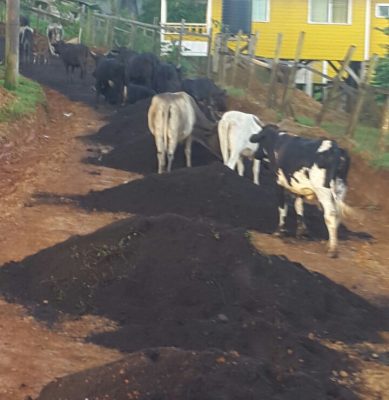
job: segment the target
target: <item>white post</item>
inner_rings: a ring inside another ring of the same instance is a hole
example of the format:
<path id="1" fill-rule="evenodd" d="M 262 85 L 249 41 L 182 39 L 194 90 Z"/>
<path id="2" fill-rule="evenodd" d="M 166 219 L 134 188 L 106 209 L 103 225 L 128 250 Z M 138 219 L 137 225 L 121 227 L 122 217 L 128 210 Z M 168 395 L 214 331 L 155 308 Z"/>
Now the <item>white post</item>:
<path id="1" fill-rule="evenodd" d="M 313 96 L 313 74 L 311 71 L 307 70 L 305 70 L 305 86 L 304 88 L 306 93 L 311 97 Z"/>
<path id="2" fill-rule="evenodd" d="M 211 30 L 212 26 L 212 0 L 208 0 L 207 2 L 206 19 L 207 34 L 209 34 Z"/>
<path id="3" fill-rule="evenodd" d="M 167 0 L 161 0 L 161 16 L 160 20 L 161 28 L 161 43 L 164 42 L 164 28 L 167 21 Z"/>

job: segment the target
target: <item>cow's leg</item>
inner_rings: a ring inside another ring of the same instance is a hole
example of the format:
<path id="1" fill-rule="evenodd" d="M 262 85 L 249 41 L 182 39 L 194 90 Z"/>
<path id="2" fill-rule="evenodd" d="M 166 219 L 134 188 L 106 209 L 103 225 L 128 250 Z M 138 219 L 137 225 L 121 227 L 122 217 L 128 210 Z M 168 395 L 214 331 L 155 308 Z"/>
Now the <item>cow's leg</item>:
<path id="1" fill-rule="evenodd" d="M 190 134 L 186 140 L 185 145 L 186 167 L 190 167 L 192 166 L 191 159 L 192 141 L 192 137 Z"/>
<path id="2" fill-rule="evenodd" d="M 227 163 L 226 164 L 230 169 L 235 170 L 235 168 L 237 165 L 240 157 L 239 153 L 235 152 L 231 152 L 230 156 Z"/>
<path id="3" fill-rule="evenodd" d="M 260 160 L 254 159 L 253 162 L 253 178 L 254 184 L 258 185 L 261 183 L 259 183 L 260 165 Z"/>
<path id="4" fill-rule="evenodd" d="M 172 165 L 174 158 L 175 151 L 177 146 L 177 142 L 173 140 L 170 140 L 168 144 L 168 148 L 167 159 L 168 159 L 167 172 L 171 172 Z"/>
<path id="5" fill-rule="evenodd" d="M 286 234 L 285 223 L 286 218 L 288 209 L 288 206 L 285 200 L 284 188 L 280 186 L 277 186 L 278 207 L 279 217 L 279 224 L 277 229 L 274 234 L 277 236 L 283 236 Z"/>
<path id="6" fill-rule="evenodd" d="M 157 151 L 158 169 L 158 173 L 161 174 L 164 172 L 166 164 L 166 156 L 165 151 L 164 142 L 162 137 L 156 136 L 155 139 Z"/>
<path id="7" fill-rule="evenodd" d="M 307 236 L 307 229 L 304 220 L 304 205 L 303 200 L 301 197 L 297 196 L 295 200 L 294 205 L 297 216 L 297 221 L 296 236 L 299 238 L 303 238 L 301 237 Z"/>
<path id="8" fill-rule="evenodd" d="M 325 222 L 328 232 L 329 237 L 328 246 L 328 255 L 333 258 L 337 257 L 338 253 L 337 246 L 337 232 L 340 221 L 339 215 L 335 201 L 330 189 L 323 188 L 316 193 L 318 199 L 323 209 L 324 213 L 324 218 Z"/>
<path id="9" fill-rule="evenodd" d="M 237 168 L 239 176 L 244 176 L 244 164 L 243 159 L 240 155 L 237 160 Z"/>

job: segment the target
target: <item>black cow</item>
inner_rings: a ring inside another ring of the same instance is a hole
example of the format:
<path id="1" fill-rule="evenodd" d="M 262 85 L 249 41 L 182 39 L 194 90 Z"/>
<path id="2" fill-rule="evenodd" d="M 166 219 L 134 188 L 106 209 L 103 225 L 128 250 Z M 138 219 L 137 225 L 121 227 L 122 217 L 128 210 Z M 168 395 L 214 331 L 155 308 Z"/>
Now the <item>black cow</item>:
<path id="1" fill-rule="evenodd" d="M 98 106 L 100 94 L 104 95 L 106 100 L 111 104 L 119 104 L 123 102 L 124 90 L 124 82 L 125 76 L 124 65 L 115 58 L 100 57 L 97 61 L 95 70 L 92 75 L 94 76 L 96 80 L 95 84 L 96 92 L 96 107 Z"/>
<path id="2" fill-rule="evenodd" d="M 126 84 L 132 83 L 145 86 L 149 88 L 149 89 L 153 89 L 153 84 L 155 79 L 155 75 L 159 62 L 158 58 L 154 54 L 150 53 L 145 53 L 141 54 L 137 54 L 130 58 L 128 65 L 126 65 Z"/>
<path id="3" fill-rule="evenodd" d="M 30 26 L 30 22 L 28 17 L 21 15 L 19 18 L 20 27 Z"/>
<path id="4" fill-rule="evenodd" d="M 66 69 L 66 73 L 69 79 L 69 68 L 71 68 L 70 80 L 71 82 L 75 68 L 80 68 L 80 76 L 82 80 L 85 76 L 86 72 L 87 62 L 89 51 L 88 47 L 82 44 L 74 44 L 66 43 L 62 40 L 58 42 L 53 44 L 55 51 L 62 59 L 64 63 Z"/>
<path id="5" fill-rule="evenodd" d="M 182 90 L 181 79 L 181 68 L 169 63 L 162 62 L 157 66 L 153 86 L 154 90 L 158 93 L 162 93 L 171 92 L 171 93 L 178 92 Z"/>
<path id="6" fill-rule="evenodd" d="M 152 97 L 157 93 L 154 90 L 144 86 L 133 84 L 128 84 L 126 87 L 127 94 L 126 97 L 126 101 L 127 103 L 132 104 L 140 100 Z"/>
<path id="7" fill-rule="evenodd" d="M 219 88 L 213 81 L 208 78 L 198 78 L 194 79 L 186 79 L 182 81 L 182 90 L 189 94 L 196 100 L 198 104 L 202 103 L 205 107 L 209 107 L 215 111 L 221 112 L 225 112 L 227 110 L 226 97 L 227 99 L 226 91 Z"/>
<path id="8" fill-rule="evenodd" d="M 297 235 L 302 235 L 306 229 L 303 217 L 303 200 L 311 201 L 317 200 L 323 209 L 325 222 L 329 235 L 328 253 L 332 257 L 337 257 L 337 232 L 342 216 L 347 213 L 351 213 L 351 209 L 343 202 L 347 189 L 347 177 L 350 163 L 350 159 L 346 151 L 340 148 L 335 141 L 324 139 L 307 139 L 281 131 L 276 125 L 266 125 L 260 133 L 251 136 L 250 141 L 259 144 L 255 157 L 260 160 L 266 158 L 275 176 L 278 188 L 279 225 L 276 234 L 282 236 L 285 232 L 285 219 L 287 215 L 287 206 L 284 195 L 285 188 L 296 196 L 295 205 L 298 221 Z"/>
<path id="9" fill-rule="evenodd" d="M 27 26 L 22 26 L 24 27 L 20 27 L 19 36 L 19 47 L 20 59 L 22 63 L 30 63 L 32 62 L 33 54 L 33 49 L 34 41 L 33 30 L 31 27 Z"/>

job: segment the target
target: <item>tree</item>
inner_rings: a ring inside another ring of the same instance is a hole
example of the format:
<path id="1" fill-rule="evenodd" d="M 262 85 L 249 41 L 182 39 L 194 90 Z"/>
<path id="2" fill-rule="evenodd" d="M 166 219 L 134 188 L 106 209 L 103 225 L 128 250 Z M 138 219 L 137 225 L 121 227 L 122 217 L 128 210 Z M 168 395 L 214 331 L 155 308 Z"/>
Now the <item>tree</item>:
<path id="1" fill-rule="evenodd" d="M 14 90 L 17 85 L 19 71 L 18 67 L 19 61 L 19 26 L 20 4 L 19 0 L 6 0 L 6 16 L 5 49 L 5 81 L 4 85 L 7 89 Z"/>

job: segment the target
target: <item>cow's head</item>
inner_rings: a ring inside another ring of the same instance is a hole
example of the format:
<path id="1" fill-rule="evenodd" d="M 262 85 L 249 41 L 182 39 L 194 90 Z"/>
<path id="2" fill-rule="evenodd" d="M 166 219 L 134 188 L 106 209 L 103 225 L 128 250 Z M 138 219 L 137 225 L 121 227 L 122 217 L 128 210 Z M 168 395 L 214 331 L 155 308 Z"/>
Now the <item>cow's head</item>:
<path id="1" fill-rule="evenodd" d="M 210 97 L 210 104 L 212 108 L 216 111 L 223 112 L 227 111 L 227 94 L 226 90 L 224 90 L 217 88 L 217 90 L 213 91 Z"/>
<path id="2" fill-rule="evenodd" d="M 258 133 L 251 136 L 249 142 L 258 144 L 258 148 L 254 155 L 256 159 L 262 160 L 267 158 L 271 156 L 270 154 L 273 148 L 274 141 L 279 134 L 279 126 L 272 124 L 268 124 L 261 127 Z"/>

